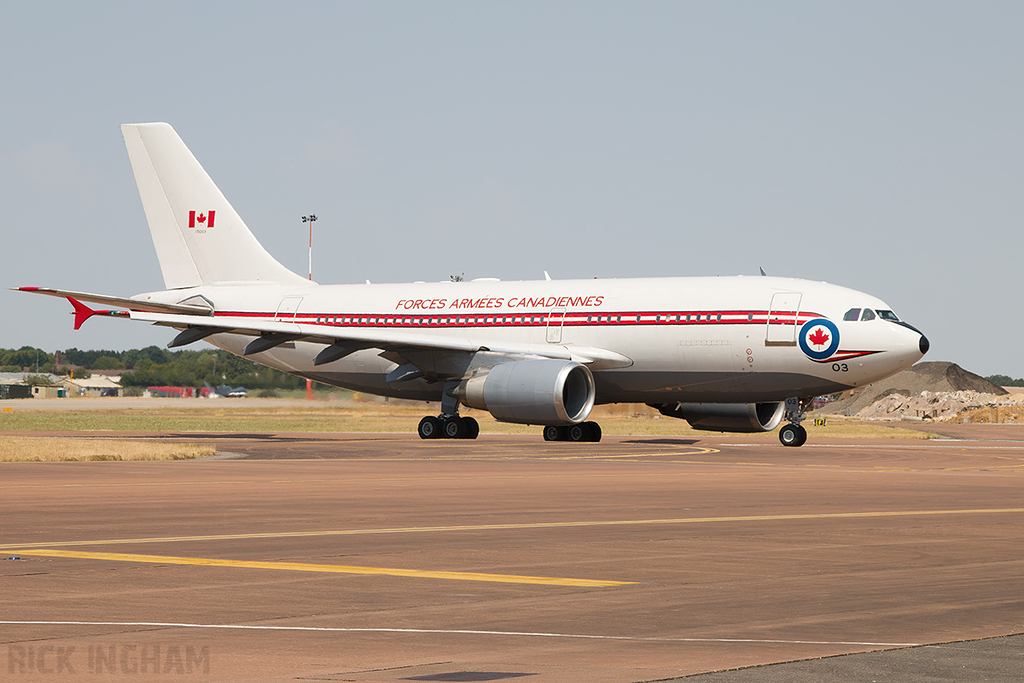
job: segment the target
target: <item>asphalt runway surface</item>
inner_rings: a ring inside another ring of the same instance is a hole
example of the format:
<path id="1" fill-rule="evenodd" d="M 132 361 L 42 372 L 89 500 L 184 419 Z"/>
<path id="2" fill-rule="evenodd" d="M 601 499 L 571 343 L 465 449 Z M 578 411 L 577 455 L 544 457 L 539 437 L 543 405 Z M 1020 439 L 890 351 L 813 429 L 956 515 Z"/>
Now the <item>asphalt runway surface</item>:
<path id="1" fill-rule="evenodd" d="M 770 681 L 1019 681 L 1024 673 L 1024 513 L 1024 427 L 998 426 L 949 434 L 959 440 L 816 441 L 796 450 L 743 436 L 702 438 L 608 437 L 599 444 L 545 443 L 537 436 L 483 436 L 477 441 L 421 441 L 411 436 L 338 434 L 150 434 L 141 436 L 215 443 L 221 459 L 169 462 L 19 463 L 0 465 L 0 558 L 0 580 L 0 676 L 3 680 L 472 681 L 497 680 L 631 682 L 684 678 L 711 683 Z"/>

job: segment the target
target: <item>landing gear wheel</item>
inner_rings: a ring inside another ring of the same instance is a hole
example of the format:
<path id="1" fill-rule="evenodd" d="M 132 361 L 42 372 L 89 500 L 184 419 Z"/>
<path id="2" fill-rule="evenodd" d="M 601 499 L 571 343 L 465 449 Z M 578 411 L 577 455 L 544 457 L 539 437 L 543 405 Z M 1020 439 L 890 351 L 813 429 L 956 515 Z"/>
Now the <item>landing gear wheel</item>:
<path id="1" fill-rule="evenodd" d="M 441 433 L 441 424 L 439 418 L 428 416 L 422 419 L 418 426 L 418 434 L 421 439 L 429 439 L 438 438 Z"/>
<path id="2" fill-rule="evenodd" d="M 584 441 L 588 441 L 589 431 L 585 424 L 577 424 L 569 427 L 567 432 L 568 440 L 576 442 Z"/>
<path id="3" fill-rule="evenodd" d="M 462 418 L 466 426 L 466 432 L 463 438 L 470 439 L 476 439 L 479 434 L 479 424 L 473 417 L 466 417 Z"/>
<path id="4" fill-rule="evenodd" d="M 780 428 L 779 437 L 781 444 L 788 447 L 797 447 L 801 446 L 806 442 L 807 436 L 806 430 L 799 424 L 790 423 Z"/>
<path id="5" fill-rule="evenodd" d="M 567 431 L 565 427 L 553 425 L 544 426 L 543 433 L 545 441 L 561 441 L 566 439 L 566 433 Z"/>
<path id="6" fill-rule="evenodd" d="M 546 441 L 598 442 L 602 439 L 602 431 L 598 423 L 592 422 L 584 422 L 584 423 L 568 426 L 559 426 L 553 425 L 545 426 L 543 430 L 543 436 Z"/>
<path id="7" fill-rule="evenodd" d="M 457 415 L 449 417 L 442 422 L 442 429 L 444 438 L 449 438 L 458 439 L 465 438 L 468 432 L 468 428 L 463 418 Z"/>

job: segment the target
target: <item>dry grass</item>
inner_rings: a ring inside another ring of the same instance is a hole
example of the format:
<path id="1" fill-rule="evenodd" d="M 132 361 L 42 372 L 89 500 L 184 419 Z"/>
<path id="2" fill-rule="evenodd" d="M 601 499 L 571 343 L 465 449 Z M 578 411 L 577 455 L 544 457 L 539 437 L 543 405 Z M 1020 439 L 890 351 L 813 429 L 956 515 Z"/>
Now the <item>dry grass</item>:
<path id="1" fill-rule="evenodd" d="M 304 405 L 276 403 L 272 398 L 240 401 L 223 400 L 197 406 L 183 407 L 126 408 L 118 410 L 90 410 L 72 411 L 28 410 L 4 413 L 0 417 L 0 430 L 65 432 L 102 431 L 177 433 L 201 432 L 262 433 L 415 433 L 418 422 L 424 415 L 437 414 L 438 405 L 418 402 L 396 401 L 389 402 L 317 401 Z M 694 430 L 685 421 L 662 416 L 646 406 L 629 404 L 621 406 L 599 406 L 590 418 L 600 423 L 604 434 L 623 436 L 683 436 L 704 437 L 718 433 Z M 810 417 L 803 423 L 811 438 L 883 438 L 928 439 L 936 435 L 898 427 L 898 423 L 882 423 L 830 416 L 825 427 L 815 427 Z M 484 411 L 464 410 L 463 414 L 479 420 L 482 434 L 539 434 L 540 427 L 499 423 Z M 775 440 L 777 433 L 742 434 L 743 438 Z"/>
<path id="2" fill-rule="evenodd" d="M 35 437 L 7 437 L 0 437 L 0 462 L 43 462 L 100 461 L 180 460 L 211 456 L 216 452 L 213 446 L 177 443 L 158 443 L 142 441 L 128 441 L 117 439 L 90 439 Z"/>

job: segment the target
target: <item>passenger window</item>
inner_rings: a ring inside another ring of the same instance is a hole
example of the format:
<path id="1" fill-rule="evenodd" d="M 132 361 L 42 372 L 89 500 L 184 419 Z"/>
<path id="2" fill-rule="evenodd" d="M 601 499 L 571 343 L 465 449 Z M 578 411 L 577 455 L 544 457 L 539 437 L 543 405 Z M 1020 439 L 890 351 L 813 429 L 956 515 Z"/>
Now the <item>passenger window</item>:
<path id="1" fill-rule="evenodd" d="M 857 308 L 853 308 L 848 311 L 844 314 L 843 321 L 857 321 L 860 317 L 861 309 Z"/>
<path id="2" fill-rule="evenodd" d="M 865 308 L 863 312 L 861 319 L 863 321 L 867 321 L 874 320 L 876 316 L 873 310 Z"/>

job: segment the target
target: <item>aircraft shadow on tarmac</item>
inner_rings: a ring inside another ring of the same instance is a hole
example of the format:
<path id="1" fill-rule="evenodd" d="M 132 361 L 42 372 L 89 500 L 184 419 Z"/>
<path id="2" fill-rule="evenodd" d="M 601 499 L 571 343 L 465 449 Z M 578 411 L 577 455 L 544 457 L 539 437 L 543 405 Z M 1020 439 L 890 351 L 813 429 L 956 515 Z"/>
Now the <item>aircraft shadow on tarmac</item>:
<path id="1" fill-rule="evenodd" d="M 310 440 L 309 436 L 282 436 L 277 434 L 269 433 L 207 432 L 186 432 L 182 433 L 170 433 L 164 434 L 156 438 L 191 439 L 204 438 L 222 440 L 222 439 L 249 440 L 280 443 L 301 442 L 307 442 Z"/>
<path id="2" fill-rule="evenodd" d="M 693 445 L 699 442 L 699 439 L 683 439 L 661 438 L 652 438 L 650 439 L 634 439 L 621 441 L 624 444 L 645 444 L 668 445 Z"/>

